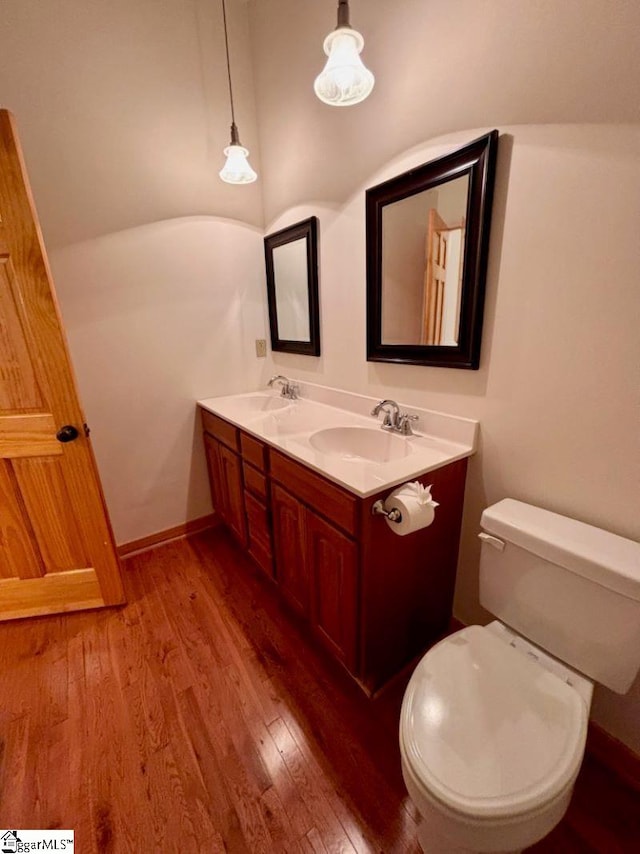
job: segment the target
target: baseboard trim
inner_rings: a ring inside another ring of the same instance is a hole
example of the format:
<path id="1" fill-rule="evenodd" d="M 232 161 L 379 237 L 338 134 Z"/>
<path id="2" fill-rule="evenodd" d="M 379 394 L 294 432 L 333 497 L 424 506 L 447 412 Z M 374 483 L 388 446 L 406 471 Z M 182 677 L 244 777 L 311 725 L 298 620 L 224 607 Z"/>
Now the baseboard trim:
<path id="1" fill-rule="evenodd" d="M 640 792 L 640 756 L 633 751 L 625 744 L 608 733 L 600 726 L 590 720 L 586 748 L 587 753 L 606 766 L 626 783 L 636 791 Z"/>
<path id="2" fill-rule="evenodd" d="M 185 522 L 166 530 L 154 533 L 133 541 L 117 546 L 117 552 L 121 559 L 125 559 L 137 554 L 150 550 L 170 541 L 193 535 L 217 526 L 220 522 L 219 518 L 214 512 L 203 517 Z"/>

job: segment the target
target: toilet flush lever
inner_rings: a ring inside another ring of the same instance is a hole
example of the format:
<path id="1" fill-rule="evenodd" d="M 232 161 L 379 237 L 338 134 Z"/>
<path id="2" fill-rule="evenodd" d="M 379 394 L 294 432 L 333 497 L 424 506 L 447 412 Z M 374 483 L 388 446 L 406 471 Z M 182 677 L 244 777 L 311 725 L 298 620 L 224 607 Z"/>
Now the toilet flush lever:
<path id="1" fill-rule="evenodd" d="M 482 532 L 477 535 L 481 541 L 486 543 L 490 545 L 494 548 L 501 552 L 504 550 L 506 543 L 498 538 Z"/>

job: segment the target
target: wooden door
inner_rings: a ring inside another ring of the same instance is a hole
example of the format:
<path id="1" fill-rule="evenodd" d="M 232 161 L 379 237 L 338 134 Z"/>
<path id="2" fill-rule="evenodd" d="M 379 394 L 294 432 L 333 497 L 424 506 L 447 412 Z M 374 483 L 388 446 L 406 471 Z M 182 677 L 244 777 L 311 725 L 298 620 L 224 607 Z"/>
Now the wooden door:
<path id="1" fill-rule="evenodd" d="M 274 483 L 272 489 L 272 514 L 277 580 L 285 596 L 297 611 L 306 616 L 309 611 L 309 568 L 304 542 L 305 508 L 300 502 Z"/>
<path id="2" fill-rule="evenodd" d="M 358 619 L 357 550 L 356 543 L 309 510 L 306 517 L 307 560 L 311 573 L 311 617 L 313 626 L 323 642 L 336 657 L 342 660 L 353 673 L 356 667 Z"/>
<path id="3" fill-rule="evenodd" d="M 221 482 L 225 495 L 224 501 L 226 513 L 225 521 L 238 541 L 243 547 L 247 547 L 247 527 L 244 502 L 244 493 L 241 457 L 222 444 L 219 444 Z"/>
<path id="4" fill-rule="evenodd" d="M 84 418 L 78 399 L 45 252 L 12 119 L 7 110 L 0 110 L 0 620 L 112 605 L 124 602 L 120 571 L 90 443 L 83 428 Z"/>

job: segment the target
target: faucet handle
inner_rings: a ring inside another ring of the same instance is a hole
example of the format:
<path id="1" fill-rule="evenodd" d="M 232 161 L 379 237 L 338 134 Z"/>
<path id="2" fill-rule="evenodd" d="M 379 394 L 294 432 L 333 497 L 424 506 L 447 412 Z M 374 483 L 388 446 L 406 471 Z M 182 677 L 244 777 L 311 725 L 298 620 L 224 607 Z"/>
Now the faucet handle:
<path id="1" fill-rule="evenodd" d="M 405 413 L 400 413 L 398 417 L 398 429 L 401 434 L 407 436 L 413 435 L 413 431 L 411 426 L 411 422 L 415 422 L 419 420 L 419 416 Z"/>

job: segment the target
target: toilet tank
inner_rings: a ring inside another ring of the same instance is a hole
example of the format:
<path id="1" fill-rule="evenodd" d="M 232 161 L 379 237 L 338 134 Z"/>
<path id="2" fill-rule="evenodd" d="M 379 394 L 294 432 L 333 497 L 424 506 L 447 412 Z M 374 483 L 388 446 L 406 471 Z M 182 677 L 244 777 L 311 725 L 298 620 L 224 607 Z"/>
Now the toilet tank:
<path id="1" fill-rule="evenodd" d="M 480 602 L 497 618 L 534 643 L 587 676 L 619 693 L 627 693 L 640 667 L 640 544 L 575 520 L 511 499 L 506 499 L 485 509 L 481 519 Z"/>

